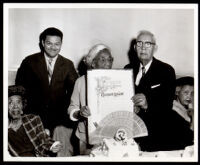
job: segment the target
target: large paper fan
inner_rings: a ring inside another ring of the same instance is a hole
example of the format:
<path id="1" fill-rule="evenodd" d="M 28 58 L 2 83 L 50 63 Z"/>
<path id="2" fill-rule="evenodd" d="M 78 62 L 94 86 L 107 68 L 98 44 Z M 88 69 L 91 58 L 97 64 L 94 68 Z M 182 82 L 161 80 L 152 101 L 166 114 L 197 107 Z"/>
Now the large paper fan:
<path id="1" fill-rule="evenodd" d="M 98 141 L 103 138 L 113 138 L 118 129 L 122 128 L 126 130 L 128 137 L 128 138 L 132 138 L 146 136 L 148 135 L 148 132 L 145 124 L 141 118 L 134 113 L 129 111 L 117 111 L 109 114 L 100 121 L 96 130 L 90 135 L 91 139 L 89 139 L 95 143 L 97 143 L 93 141 Z"/>

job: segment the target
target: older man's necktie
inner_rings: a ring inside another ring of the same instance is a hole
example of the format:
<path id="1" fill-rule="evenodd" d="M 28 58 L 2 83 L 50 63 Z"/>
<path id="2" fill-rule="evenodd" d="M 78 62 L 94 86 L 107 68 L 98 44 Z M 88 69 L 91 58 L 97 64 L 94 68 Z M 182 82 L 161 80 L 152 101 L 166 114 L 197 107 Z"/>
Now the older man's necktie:
<path id="1" fill-rule="evenodd" d="M 146 70 L 144 66 L 142 68 L 142 76 L 140 80 L 140 85 L 144 79 L 145 73 Z"/>
<path id="2" fill-rule="evenodd" d="M 144 66 L 142 68 L 142 79 L 144 77 L 145 73 L 146 70 Z"/>
<path id="3" fill-rule="evenodd" d="M 48 73 L 49 82 L 50 84 L 51 80 L 53 73 L 53 68 L 52 63 L 53 59 L 49 58 L 48 61 L 48 69 L 47 67 Z"/>

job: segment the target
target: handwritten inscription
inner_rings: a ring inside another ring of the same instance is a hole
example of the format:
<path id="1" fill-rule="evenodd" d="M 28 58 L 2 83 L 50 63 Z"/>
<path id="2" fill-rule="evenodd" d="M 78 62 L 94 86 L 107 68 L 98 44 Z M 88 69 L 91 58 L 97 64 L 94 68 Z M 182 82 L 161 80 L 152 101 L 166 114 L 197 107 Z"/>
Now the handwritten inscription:
<path id="1" fill-rule="evenodd" d="M 115 97 L 124 95 L 124 93 L 122 92 L 108 93 L 103 93 L 105 92 L 101 93 L 101 97 L 111 96 L 115 96 Z"/>

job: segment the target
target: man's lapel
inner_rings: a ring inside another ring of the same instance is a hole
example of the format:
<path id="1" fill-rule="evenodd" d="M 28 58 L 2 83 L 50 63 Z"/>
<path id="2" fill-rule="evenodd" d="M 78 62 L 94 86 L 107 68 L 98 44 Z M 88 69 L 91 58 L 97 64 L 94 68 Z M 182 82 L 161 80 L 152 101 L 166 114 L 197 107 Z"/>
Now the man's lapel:
<path id="1" fill-rule="evenodd" d="M 42 83 L 44 83 L 44 87 L 45 86 L 47 87 L 49 84 L 48 75 L 47 66 L 45 60 L 44 54 L 41 53 L 39 57 L 38 58 L 38 62 L 36 67 L 37 71 L 38 74 L 40 78 Z"/>
<path id="2" fill-rule="evenodd" d="M 152 71 L 154 68 L 155 63 L 155 59 L 154 58 L 148 70 L 145 74 L 141 79 L 139 84 L 141 87 L 141 85 L 146 88 L 148 86 L 150 86 L 150 84 L 149 84 L 151 81 L 153 74 L 152 76 L 153 72 Z"/>
<path id="3" fill-rule="evenodd" d="M 63 64 L 62 58 L 59 54 L 58 57 L 55 63 L 54 68 L 54 69 L 51 81 L 51 85 L 53 86 L 53 84 L 57 81 L 55 80 L 62 79 L 63 76 L 62 72 L 63 74 L 63 72 L 62 68 Z"/>
<path id="4" fill-rule="evenodd" d="M 133 74 L 134 78 L 134 81 L 136 81 L 136 78 L 139 71 L 140 63 L 139 64 L 135 65 L 137 64 L 133 65 L 133 71 L 134 73 L 133 72 L 134 76 Z"/>

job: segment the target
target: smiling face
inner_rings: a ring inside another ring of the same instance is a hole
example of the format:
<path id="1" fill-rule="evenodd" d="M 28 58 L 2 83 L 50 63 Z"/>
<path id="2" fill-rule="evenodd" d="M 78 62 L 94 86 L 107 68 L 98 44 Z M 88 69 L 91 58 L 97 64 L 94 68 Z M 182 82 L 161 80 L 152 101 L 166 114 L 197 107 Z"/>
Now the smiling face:
<path id="1" fill-rule="evenodd" d="M 178 93 L 178 99 L 182 105 L 186 107 L 187 108 L 190 103 L 192 103 L 194 95 L 194 87 L 189 85 L 183 85 L 185 86 L 181 87 L 179 92 Z"/>
<path id="2" fill-rule="evenodd" d="M 113 58 L 109 52 L 105 50 L 104 52 L 104 50 L 100 52 L 94 59 L 92 63 L 92 67 L 95 69 L 111 69 L 112 67 L 113 62 Z"/>
<path id="3" fill-rule="evenodd" d="M 44 51 L 48 57 L 49 56 L 51 58 L 52 58 L 58 55 L 61 49 L 62 43 L 61 37 L 57 36 L 55 36 L 47 35 L 44 41 L 42 41 L 42 44 L 44 48 Z"/>
<path id="4" fill-rule="evenodd" d="M 12 95 L 14 96 L 10 96 L 8 100 L 8 108 L 9 116 L 13 119 L 19 119 L 23 113 L 23 105 L 21 96 L 17 95 Z"/>
<path id="5" fill-rule="evenodd" d="M 145 33 L 140 35 L 136 38 L 138 39 L 135 41 L 140 43 L 140 46 L 136 44 L 135 47 L 137 54 L 138 57 L 141 63 L 145 66 L 148 62 L 152 60 L 154 52 L 157 50 L 157 46 L 155 45 L 155 41 L 153 40 L 153 36 L 147 33 Z"/>

